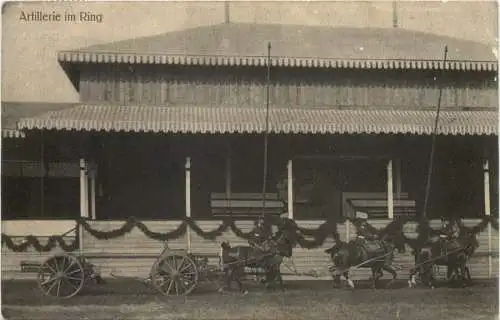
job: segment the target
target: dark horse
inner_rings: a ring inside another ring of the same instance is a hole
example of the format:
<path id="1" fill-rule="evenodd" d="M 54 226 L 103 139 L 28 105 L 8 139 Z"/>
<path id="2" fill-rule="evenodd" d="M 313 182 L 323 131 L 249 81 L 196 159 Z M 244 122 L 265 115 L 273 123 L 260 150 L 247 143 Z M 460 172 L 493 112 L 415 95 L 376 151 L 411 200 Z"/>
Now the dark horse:
<path id="1" fill-rule="evenodd" d="M 273 282 L 278 281 L 281 289 L 283 290 L 283 280 L 281 274 L 280 267 L 284 257 L 291 257 L 294 244 L 293 239 L 287 237 L 288 233 L 281 230 L 275 239 L 269 239 L 253 246 L 245 246 L 241 245 L 232 247 L 228 242 L 221 243 L 221 262 L 224 272 L 227 284 L 227 288 L 230 289 L 232 281 L 236 282 L 240 291 L 244 293 L 248 292 L 244 288 L 241 279 L 245 274 L 245 267 L 257 269 L 263 269 L 265 274 L 265 284 L 267 288 Z"/>
<path id="2" fill-rule="evenodd" d="M 394 252 L 396 248 L 401 253 L 405 252 L 405 247 L 404 236 L 402 228 L 403 224 L 398 221 L 393 221 L 390 226 L 386 227 L 386 230 L 393 230 L 390 232 L 384 232 L 379 240 L 373 240 L 357 239 L 346 242 L 338 240 L 339 241 L 331 248 L 324 251 L 330 255 L 333 265 L 331 269 L 334 283 L 339 284 L 341 275 L 347 280 L 350 287 L 354 289 L 354 283 L 349 277 L 348 273 L 351 268 L 370 268 L 372 272 L 372 287 L 376 288 L 377 281 L 383 276 L 382 270 L 389 272 L 393 278 L 386 287 L 389 287 L 396 278 L 397 274 L 392 264 L 394 257 Z"/>
<path id="3" fill-rule="evenodd" d="M 474 233 L 466 230 L 461 230 L 458 238 L 443 241 L 436 237 L 432 238 L 419 249 L 416 252 L 416 266 L 411 270 L 408 283 L 410 287 L 416 287 L 416 275 L 419 274 L 422 283 L 434 289 L 436 281 L 434 275 L 434 266 L 447 266 L 447 280 L 451 280 L 452 275 L 455 273 L 458 277 L 462 286 L 466 286 L 466 281 L 470 279 L 470 273 L 466 265 L 469 258 L 475 251 L 479 245 L 476 237 Z"/>

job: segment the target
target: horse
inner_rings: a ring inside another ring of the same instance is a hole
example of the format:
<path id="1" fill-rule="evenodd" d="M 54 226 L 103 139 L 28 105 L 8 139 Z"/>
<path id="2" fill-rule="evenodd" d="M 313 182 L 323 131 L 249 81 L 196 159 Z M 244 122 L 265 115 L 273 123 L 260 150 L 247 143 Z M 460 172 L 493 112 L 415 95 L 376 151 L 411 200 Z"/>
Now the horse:
<path id="1" fill-rule="evenodd" d="M 350 287 L 354 290 L 354 282 L 349 277 L 348 273 L 351 268 L 370 268 L 372 272 L 372 288 L 376 289 L 378 280 L 383 276 L 382 269 L 388 272 L 392 275 L 392 279 L 387 285 L 388 288 L 397 278 L 397 274 L 392 264 L 394 257 L 394 252 L 396 249 L 401 253 L 405 253 L 405 245 L 402 224 L 399 224 L 399 230 L 382 236 L 380 240 L 367 240 L 357 239 L 346 242 L 340 240 L 331 248 L 324 251 L 329 254 L 333 265 L 329 268 L 332 273 L 334 284 L 340 284 L 340 276 L 343 276 L 347 281 Z"/>
<path id="2" fill-rule="evenodd" d="M 284 257 L 291 257 L 292 253 L 293 243 L 286 237 L 284 232 L 276 239 L 268 239 L 259 244 L 251 246 L 246 246 L 240 245 L 232 247 L 227 241 L 221 242 L 221 253 L 220 258 L 227 284 L 227 288 L 230 289 L 233 280 L 237 283 L 239 291 L 245 294 L 247 293 L 243 286 L 241 279 L 245 274 L 245 267 L 257 269 L 263 269 L 265 274 L 265 285 L 268 289 L 270 284 L 277 281 L 282 291 L 284 290 L 284 286 L 280 268 Z M 218 291 L 223 291 L 220 287 Z"/>
<path id="3" fill-rule="evenodd" d="M 466 264 L 470 257 L 475 251 L 479 245 L 477 238 L 473 232 L 465 231 L 461 231 L 458 238 L 443 241 L 435 237 L 432 238 L 419 249 L 416 249 L 415 266 L 410 272 L 408 283 L 410 288 L 416 286 L 416 275 L 419 274 L 422 282 L 430 288 L 434 288 L 436 283 L 433 270 L 434 266 L 447 266 L 447 280 L 451 282 L 453 273 L 457 275 L 461 283 L 462 287 L 466 287 L 466 281 L 471 280 L 470 276 L 470 272 Z"/>

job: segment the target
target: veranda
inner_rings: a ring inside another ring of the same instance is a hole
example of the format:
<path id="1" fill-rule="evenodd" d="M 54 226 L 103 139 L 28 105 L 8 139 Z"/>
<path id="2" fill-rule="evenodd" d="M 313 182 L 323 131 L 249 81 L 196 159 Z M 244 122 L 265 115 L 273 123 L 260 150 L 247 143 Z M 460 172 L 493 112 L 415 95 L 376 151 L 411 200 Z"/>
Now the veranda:
<path id="1" fill-rule="evenodd" d="M 263 136 L 255 134 L 160 134 L 144 133 L 37 131 L 28 134 L 23 143 L 4 147 L 5 154 L 15 158 L 16 153 L 26 155 L 46 173 L 33 167 L 31 177 L 26 178 L 26 164 L 12 163 L 4 168 L 4 219 L 2 233 L 21 236 L 32 234 L 42 237 L 63 233 L 75 226 L 74 218 L 87 217 L 94 228 L 102 230 L 117 229 L 130 215 L 144 222 L 151 231 L 164 232 L 176 229 L 185 216 L 192 217 L 203 230 L 215 229 L 227 215 L 232 213 L 240 228 L 247 231 L 253 226 L 253 220 L 262 210 L 263 157 Z M 279 213 L 279 204 L 283 199 L 283 213 L 305 227 L 316 228 L 327 219 L 338 218 L 341 237 L 347 239 L 355 237 L 355 229 L 343 218 L 353 213 L 346 201 L 356 204 L 356 210 L 369 211 L 371 224 L 380 228 L 399 215 L 417 216 L 423 211 L 430 144 L 430 136 L 394 135 L 300 135 L 272 134 L 269 138 L 269 147 L 265 206 L 270 213 Z M 475 225 L 483 214 L 497 213 L 498 193 L 496 181 L 498 164 L 495 138 L 473 136 L 440 136 L 437 140 L 437 151 L 427 213 L 430 218 L 453 215 L 465 218 L 465 224 Z M 140 230 L 135 229 L 121 239 L 97 240 L 87 233 L 80 233 L 80 250 L 86 254 L 99 253 L 128 254 L 159 252 L 162 244 L 145 236 Z M 479 236 L 481 246 L 472 261 L 471 270 L 476 277 L 491 277 L 498 273 L 497 263 L 498 233 L 490 229 Z M 229 231 L 215 242 L 203 239 L 188 231 L 185 235 L 169 243 L 170 247 L 199 252 L 219 252 L 219 241 L 229 240 L 233 243 L 246 243 Z M 151 263 L 148 259 L 116 260 L 105 258 L 96 261 L 105 276 L 117 271 L 129 275 L 144 275 Z M 323 251 L 333 244 L 330 238 L 319 248 L 311 249 L 295 248 L 293 260 L 298 271 L 304 272 L 329 263 Z M 21 260 L 32 260 L 53 254 L 36 252 L 14 253 L 3 247 L 2 267 L 6 278 L 14 275 L 8 271 L 18 270 Z M 410 266 L 413 258 L 408 254 L 398 256 L 398 262 Z M 19 190 L 29 190 L 31 201 L 19 201 Z M 409 236 L 415 233 L 415 223 L 409 223 L 406 230 Z M 354 278 L 367 276 L 363 271 L 357 271 Z M 24 179 L 17 173 L 24 168 Z M 220 211 L 220 206 L 234 207 Z M 241 203 L 240 208 L 235 208 L 234 202 Z"/>

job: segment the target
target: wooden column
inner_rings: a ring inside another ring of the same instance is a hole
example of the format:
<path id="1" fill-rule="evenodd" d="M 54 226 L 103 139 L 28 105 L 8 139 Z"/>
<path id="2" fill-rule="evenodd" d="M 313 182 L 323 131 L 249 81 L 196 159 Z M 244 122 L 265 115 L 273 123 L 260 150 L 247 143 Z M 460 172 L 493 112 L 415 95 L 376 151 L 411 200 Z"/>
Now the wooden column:
<path id="1" fill-rule="evenodd" d="M 190 157 L 186 157 L 185 170 L 185 201 L 186 217 L 191 217 L 191 159 Z M 191 231 L 189 227 L 188 227 L 186 232 L 187 240 L 187 251 L 191 253 Z"/>
<path id="2" fill-rule="evenodd" d="M 388 212 L 388 216 L 389 220 L 394 218 L 394 213 L 393 184 L 393 165 L 392 160 L 389 160 L 389 161 L 387 165 L 387 188 Z"/>
<path id="3" fill-rule="evenodd" d="M 90 169 L 89 173 L 90 179 L 90 206 L 91 210 L 90 211 L 92 220 L 96 220 L 96 168 L 95 163 Z"/>
<path id="4" fill-rule="evenodd" d="M 88 205 L 88 193 L 87 186 L 88 188 L 87 165 L 85 159 L 80 159 L 80 217 L 85 218 L 89 218 Z M 79 228 L 79 249 L 82 254 L 84 250 L 83 243 L 83 233 L 84 231 L 82 225 Z"/>
<path id="5" fill-rule="evenodd" d="M 350 240 L 350 220 L 346 219 L 344 223 L 346 231 L 346 240 L 344 241 L 349 242 Z"/>
<path id="6" fill-rule="evenodd" d="M 294 203 L 293 186 L 293 165 L 292 160 L 289 160 L 287 164 L 287 190 L 288 218 L 290 219 L 294 219 L 293 207 Z"/>
<path id="7" fill-rule="evenodd" d="M 396 199 L 400 199 L 401 198 L 402 188 L 402 176 L 401 159 L 397 158 L 399 159 L 395 159 L 394 163 L 395 185 L 395 189 Z"/>
<path id="8" fill-rule="evenodd" d="M 486 158 L 483 163 L 484 183 L 484 207 L 485 213 L 486 217 L 491 215 L 490 198 L 490 191 L 489 166 L 489 162 Z M 492 232 L 491 223 L 489 223 L 488 226 L 488 274 L 490 278 L 492 275 Z"/>

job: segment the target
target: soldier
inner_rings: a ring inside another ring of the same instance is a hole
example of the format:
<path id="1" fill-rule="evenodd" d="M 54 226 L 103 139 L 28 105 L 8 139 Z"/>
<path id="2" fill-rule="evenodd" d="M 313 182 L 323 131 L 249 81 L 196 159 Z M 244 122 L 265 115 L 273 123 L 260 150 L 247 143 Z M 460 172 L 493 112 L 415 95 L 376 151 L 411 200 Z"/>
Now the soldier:
<path id="1" fill-rule="evenodd" d="M 368 216 L 366 213 L 360 212 L 356 212 L 356 218 L 358 219 L 359 223 L 357 227 L 358 238 L 363 239 L 369 240 L 373 240 L 377 239 L 377 235 L 373 234 L 369 231 L 368 224 L 367 220 Z"/>
<path id="2" fill-rule="evenodd" d="M 460 232 L 460 228 L 459 223 L 456 219 L 451 219 L 446 223 L 444 217 L 441 218 L 442 226 L 440 233 L 440 241 L 443 253 L 446 256 L 448 249 L 452 250 L 458 247 L 458 243 L 457 240 L 459 236 Z"/>
<path id="3" fill-rule="evenodd" d="M 262 249 L 261 244 L 270 239 L 271 235 L 271 233 L 268 227 L 265 222 L 264 216 L 259 216 L 259 217 L 256 222 L 254 229 L 252 231 L 253 235 L 253 239 L 249 240 L 249 244 L 260 249 Z"/>
<path id="4" fill-rule="evenodd" d="M 460 231 L 460 227 L 458 221 L 455 219 L 451 219 L 447 224 L 443 216 L 441 219 L 442 223 L 441 234 L 441 238 L 452 239 L 457 239 L 459 236 Z"/>

